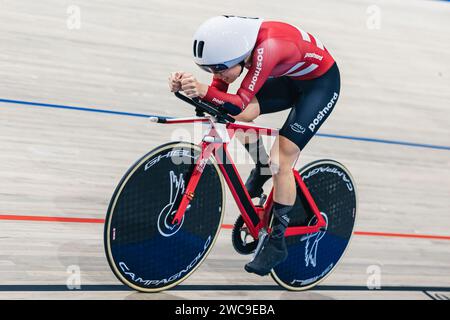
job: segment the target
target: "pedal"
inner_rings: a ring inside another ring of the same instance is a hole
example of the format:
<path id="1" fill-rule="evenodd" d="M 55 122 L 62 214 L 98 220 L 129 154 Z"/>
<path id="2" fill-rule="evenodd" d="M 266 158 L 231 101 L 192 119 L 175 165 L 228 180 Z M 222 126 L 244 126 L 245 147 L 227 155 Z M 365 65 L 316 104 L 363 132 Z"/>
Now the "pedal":
<path id="1" fill-rule="evenodd" d="M 266 239 L 269 234 L 265 228 L 264 228 L 260 230 L 258 236 L 258 244 L 256 250 L 255 248 L 254 256 L 252 257 L 256 257 L 256 256 L 261 250 L 262 249 Z"/>

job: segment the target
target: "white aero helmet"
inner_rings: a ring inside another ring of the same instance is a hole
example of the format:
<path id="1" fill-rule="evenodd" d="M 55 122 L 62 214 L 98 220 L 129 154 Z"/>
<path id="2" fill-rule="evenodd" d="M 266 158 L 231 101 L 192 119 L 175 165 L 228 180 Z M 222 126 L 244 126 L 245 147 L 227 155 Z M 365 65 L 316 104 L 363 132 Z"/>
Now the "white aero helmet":
<path id="1" fill-rule="evenodd" d="M 194 60 L 197 65 L 208 72 L 219 72 L 239 64 L 249 56 L 254 48 L 259 30 L 264 19 L 247 17 L 229 16 L 224 15 L 211 18 L 204 22 L 196 31 L 193 38 L 193 48 Z"/>

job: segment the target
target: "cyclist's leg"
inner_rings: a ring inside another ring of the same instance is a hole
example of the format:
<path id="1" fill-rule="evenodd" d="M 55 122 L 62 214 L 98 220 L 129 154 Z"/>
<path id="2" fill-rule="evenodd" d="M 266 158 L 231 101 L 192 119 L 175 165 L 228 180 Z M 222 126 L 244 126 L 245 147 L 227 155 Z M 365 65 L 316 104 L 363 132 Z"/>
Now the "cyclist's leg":
<path id="1" fill-rule="evenodd" d="M 286 77 L 276 78 L 268 79 L 252 101 L 252 104 L 248 106 L 246 110 L 251 107 L 253 103 L 258 105 L 258 115 L 263 114 L 277 112 L 286 109 L 291 108 L 295 100 L 294 94 L 296 89 L 291 82 L 293 81 Z M 266 181 L 270 179 L 272 175 L 269 169 L 268 161 L 269 157 L 261 139 L 255 134 L 250 133 L 243 137 L 238 137 L 255 162 L 255 167 L 251 172 L 246 182 L 246 186 L 251 197 L 259 197 L 263 192 L 262 188 Z M 244 117 L 248 119 L 248 114 L 253 115 L 252 110 Z"/>
<path id="2" fill-rule="evenodd" d="M 335 64 L 325 75 L 317 79 L 306 81 L 299 81 L 298 88 L 302 90 L 302 95 L 290 113 L 280 132 L 278 142 L 271 151 L 270 164 L 274 179 L 274 206 L 272 228 L 272 232 L 269 238 L 253 261 L 246 265 L 246 270 L 261 275 L 268 274 L 271 269 L 287 258 L 287 251 L 284 238 L 284 234 L 289 222 L 289 214 L 295 202 L 296 192 L 295 182 L 292 172 L 292 166 L 298 155 L 330 114 L 338 99 L 340 87 L 340 80 L 338 68 Z"/>
<path id="3" fill-rule="evenodd" d="M 331 113 L 339 97 L 340 85 L 339 71 L 335 63 L 326 74 L 317 79 L 305 81 L 298 81 L 297 86 L 303 92 L 291 112 L 279 133 L 279 143 L 274 145 L 271 151 L 270 165 L 279 171 L 273 174 L 274 182 L 274 217 L 275 229 L 278 228 L 277 235 L 283 234 L 283 240 L 286 227 L 282 220 L 289 221 L 288 214 L 295 202 L 296 196 L 296 186 L 294 177 L 292 173 L 292 167 L 300 153 Z M 283 215 L 279 216 L 281 211 L 283 211 Z"/>
<path id="4" fill-rule="evenodd" d="M 250 155 L 255 164 L 255 168 L 252 171 L 246 182 L 246 187 L 249 193 L 252 198 L 260 196 L 263 192 L 262 185 L 271 177 L 270 170 L 268 170 L 268 161 L 269 157 L 262 141 L 258 135 L 250 130 L 245 132 L 239 130 L 234 133 L 236 137 L 245 148 Z M 238 121 L 251 122 L 260 115 L 260 106 L 255 96 L 250 103 L 242 113 L 233 117 Z"/>
<path id="5" fill-rule="evenodd" d="M 270 170 L 264 170 L 264 168 L 268 168 L 268 156 L 264 146 L 256 131 L 249 130 L 244 132 L 237 130 L 235 133 L 236 138 L 240 141 L 252 158 L 255 164 L 255 169 L 251 170 L 255 179 L 262 174 L 265 175 L 269 175 L 269 177 L 265 178 L 258 184 L 262 184 L 270 178 Z M 260 109 L 258 101 L 255 96 L 250 103 L 242 113 L 233 117 L 238 121 L 249 122 L 253 123 L 253 120 L 260 115 Z M 262 191 L 262 188 L 256 188 L 252 187 L 252 183 L 246 185 L 252 198 L 261 195 Z"/>
<path id="6" fill-rule="evenodd" d="M 273 176 L 274 190 L 274 194 L 273 196 L 274 202 L 288 206 L 292 206 L 294 204 L 296 196 L 295 189 L 295 182 L 294 177 L 292 174 L 292 168 L 299 155 L 301 150 L 297 145 L 281 134 L 277 136 L 270 152 L 270 168 Z"/>

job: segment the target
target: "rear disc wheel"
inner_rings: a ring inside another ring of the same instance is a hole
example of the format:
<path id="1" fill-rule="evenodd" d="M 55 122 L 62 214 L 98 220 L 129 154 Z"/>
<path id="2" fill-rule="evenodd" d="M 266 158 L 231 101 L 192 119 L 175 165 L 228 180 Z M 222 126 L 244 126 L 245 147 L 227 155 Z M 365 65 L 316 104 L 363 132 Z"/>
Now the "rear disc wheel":
<path id="1" fill-rule="evenodd" d="M 319 210 L 327 223 L 326 229 L 317 233 L 287 237 L 286 242 L 289 254 L 287 260 L 274 268 L 271 273 L 272 278 L 280 285 L 289 290 L 298 291 L 310 289 L 325 279 L 333 271 L 344 254 L 351 240 L 357 212 L 357 198 L 356 187 L 352 177 L 347 169 L 341 164 L 333 160 L 318 160 L 307 165 L 298 171 L 301 176 L 313 198 Z M 316 224 L 317 220 L 309 207 L 305 198 L 297 185 L 297 200 L 290 216 L 291 220 L 289 226 L 310 226 Z"/>

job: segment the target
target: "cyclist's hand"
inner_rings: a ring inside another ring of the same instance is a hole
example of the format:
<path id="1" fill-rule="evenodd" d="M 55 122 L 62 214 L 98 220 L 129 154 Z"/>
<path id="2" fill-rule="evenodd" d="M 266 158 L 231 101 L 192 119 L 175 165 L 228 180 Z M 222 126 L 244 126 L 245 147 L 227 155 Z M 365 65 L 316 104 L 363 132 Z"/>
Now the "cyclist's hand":
<path id="1" fill-rule="evenodd" d="M 208 86 L 197 81 L 197 79 L 191 74 L 184 74 L 181 80 L 181 88 L 184 92 L 189 98 L 194 98 L 198 97 L 202 98 L 206 95 L 208 88 Z"/>
<path id="2" fill-rule="evenodd" d="M 182 77 L 187 73 L 180 71 L 178 72 L 171 73 L 168 79 L 168 81 L 169 87 L 171 92 L 176 92 L 181 90 L 181 81 Z"/>

